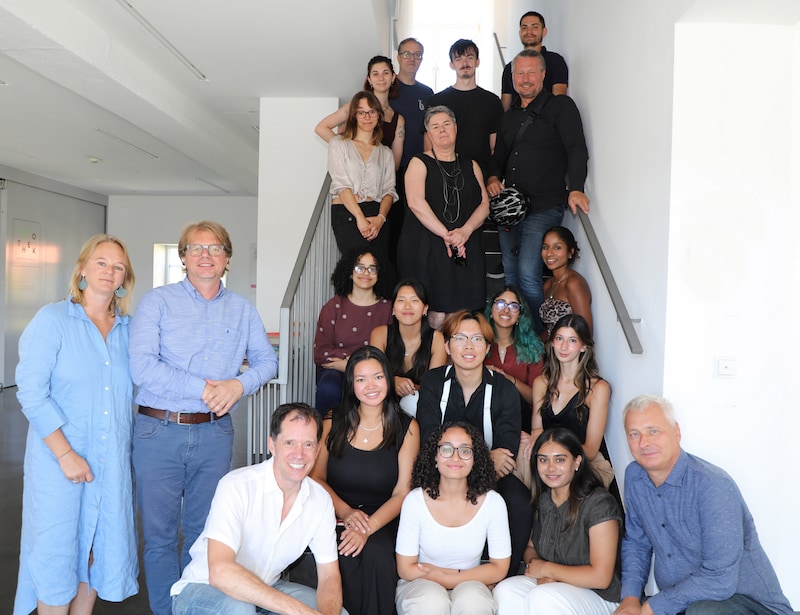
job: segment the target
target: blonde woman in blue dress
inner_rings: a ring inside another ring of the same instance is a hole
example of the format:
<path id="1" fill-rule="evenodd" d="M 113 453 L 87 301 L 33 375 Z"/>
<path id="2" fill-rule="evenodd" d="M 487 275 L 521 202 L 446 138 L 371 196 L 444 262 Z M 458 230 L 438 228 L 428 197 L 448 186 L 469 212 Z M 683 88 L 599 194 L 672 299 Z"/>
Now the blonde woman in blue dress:
<path id="1" fill-rule="evenodd" d="M 40 615 L 90 615 L 97 597 L 110 601 L 121 601 L 137 592 L 138 561 L 134 517 L 131 460 L 133 386 L 130 375 L 128 351 L 129 319 L 126 313 L 135 278 L 126 248 L 120 240 L 107 235 L 95 235 L 84 245 L 72 274 L 68 299 L 42 307 L 25 329 L 19 343 L 20 358 L 16 372 L 18 398 L 29 424 L 24 465 L 23 511 L 19 574 L 13 615 L 27 615 L 36 608 Z"/>

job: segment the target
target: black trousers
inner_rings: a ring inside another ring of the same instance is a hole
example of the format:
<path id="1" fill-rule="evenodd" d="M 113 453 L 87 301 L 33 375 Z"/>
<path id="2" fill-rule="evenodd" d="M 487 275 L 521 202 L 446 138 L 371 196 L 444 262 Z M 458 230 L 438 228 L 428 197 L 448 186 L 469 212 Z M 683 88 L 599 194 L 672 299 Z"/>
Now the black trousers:
<path id="1" fill-rule="evenodd" d="M 337 246 L 343 255 L 355 249 L 377 250 L 385 257 L 389 256 L 389 225 L 385 224 L 376 238 L 371 241 L 366 240 L 358 229 L 355 218 L 343 204 L 332 204 L 331 221 L 332 227 Z M 373 201 L 359 203 L 359 206 L 366 217 L 373 217 L 379 215 L 380 203 Z"/>

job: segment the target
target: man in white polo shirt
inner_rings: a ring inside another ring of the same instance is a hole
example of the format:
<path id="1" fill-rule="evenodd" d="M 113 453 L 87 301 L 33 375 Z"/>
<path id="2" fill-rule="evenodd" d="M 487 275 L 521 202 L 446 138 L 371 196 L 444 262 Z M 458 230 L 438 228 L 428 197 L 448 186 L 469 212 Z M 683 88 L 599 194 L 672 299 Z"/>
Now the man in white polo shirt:
<path id="1" fill-rule="evenodd" d="M 318 412 L 306 404 L 282 404 L 273 414 L 268 444 L 272 457 L 261 464 L 232 471 L 219 481 L 204 530 L 190 550 L 191 560 L 179 581 L 172 586 L 173 615 L 253 615 L 257 613 L 338 615 L 342 612 L 342 595 L 335 530 L 335 514 L 330 496 L 320 485 L 307 477 L 317 457 L 322 430 Z M 318 583 L 317 590 L 279 579 L 281 572 L 305 552 L 306 546 L 310 548 L 316 560 Z"/>

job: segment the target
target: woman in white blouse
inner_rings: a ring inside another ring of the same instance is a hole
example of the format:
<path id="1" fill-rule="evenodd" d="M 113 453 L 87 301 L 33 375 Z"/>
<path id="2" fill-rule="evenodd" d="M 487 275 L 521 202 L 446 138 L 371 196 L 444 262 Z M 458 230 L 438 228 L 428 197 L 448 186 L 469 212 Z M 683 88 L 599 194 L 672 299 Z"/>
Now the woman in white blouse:
<path id="1" fill-rule="evenodd" d="M 328 171 L 332 179 L 330 191 L 332 196 L 332 225 L 337 244 L 343 255 L 356 248 L 366 248 L 388 254 L 388 230 L 386 226 L 387 215 L 393 203 L 398 197 L 395 187 L 395 172 L 393 155 L 388 147 L 381 145 L 382 129 L 382 111 L 380 103 L 373 93 L 362 91 L 355 95 L 351 101 L 343 134 L 329 140 Z"/>

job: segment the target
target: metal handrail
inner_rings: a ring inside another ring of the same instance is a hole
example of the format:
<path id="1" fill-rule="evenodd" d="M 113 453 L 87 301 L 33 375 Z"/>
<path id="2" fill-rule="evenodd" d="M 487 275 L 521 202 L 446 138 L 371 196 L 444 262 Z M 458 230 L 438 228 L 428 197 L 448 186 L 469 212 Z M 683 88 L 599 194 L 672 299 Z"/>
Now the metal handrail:
<path id="1" fill-rule="evenodd" d="M 330 225 L 331 202 L 329 193 L 331 178 L 326 174 L 290 276 L 280 309 L 279 330 L 279 375 L 250 398 L 248 422 L 247 454 L 248 464 L 257 463 L 268 457 L 267 440 L 270 433 L 270 421 L 272 413 L 277 406 L 287 401 L 313 403 L 316 370 L 313 360 L 313 341 L 319 309 L 330 297 L 330 276 L 339 256 Z"/>
<path id="2" fill-rule="evenodd" d="M 496 32 L 493 32 L 493 36 L 495 41 L 497 50 L 499 55 L 502 67 L 506 65 L 504 57 L 503 48 L 500 43 L 499 38 Z"/>
<path id="3" fill-rule="evenodd" d="M 594 255 L 617 315 L 632 354 L 643 354 L 643 348 L 635 329 L 633 323 L 601 246 L 599 240 L 588 215 L 578 209 L 578 216 Z"/>

